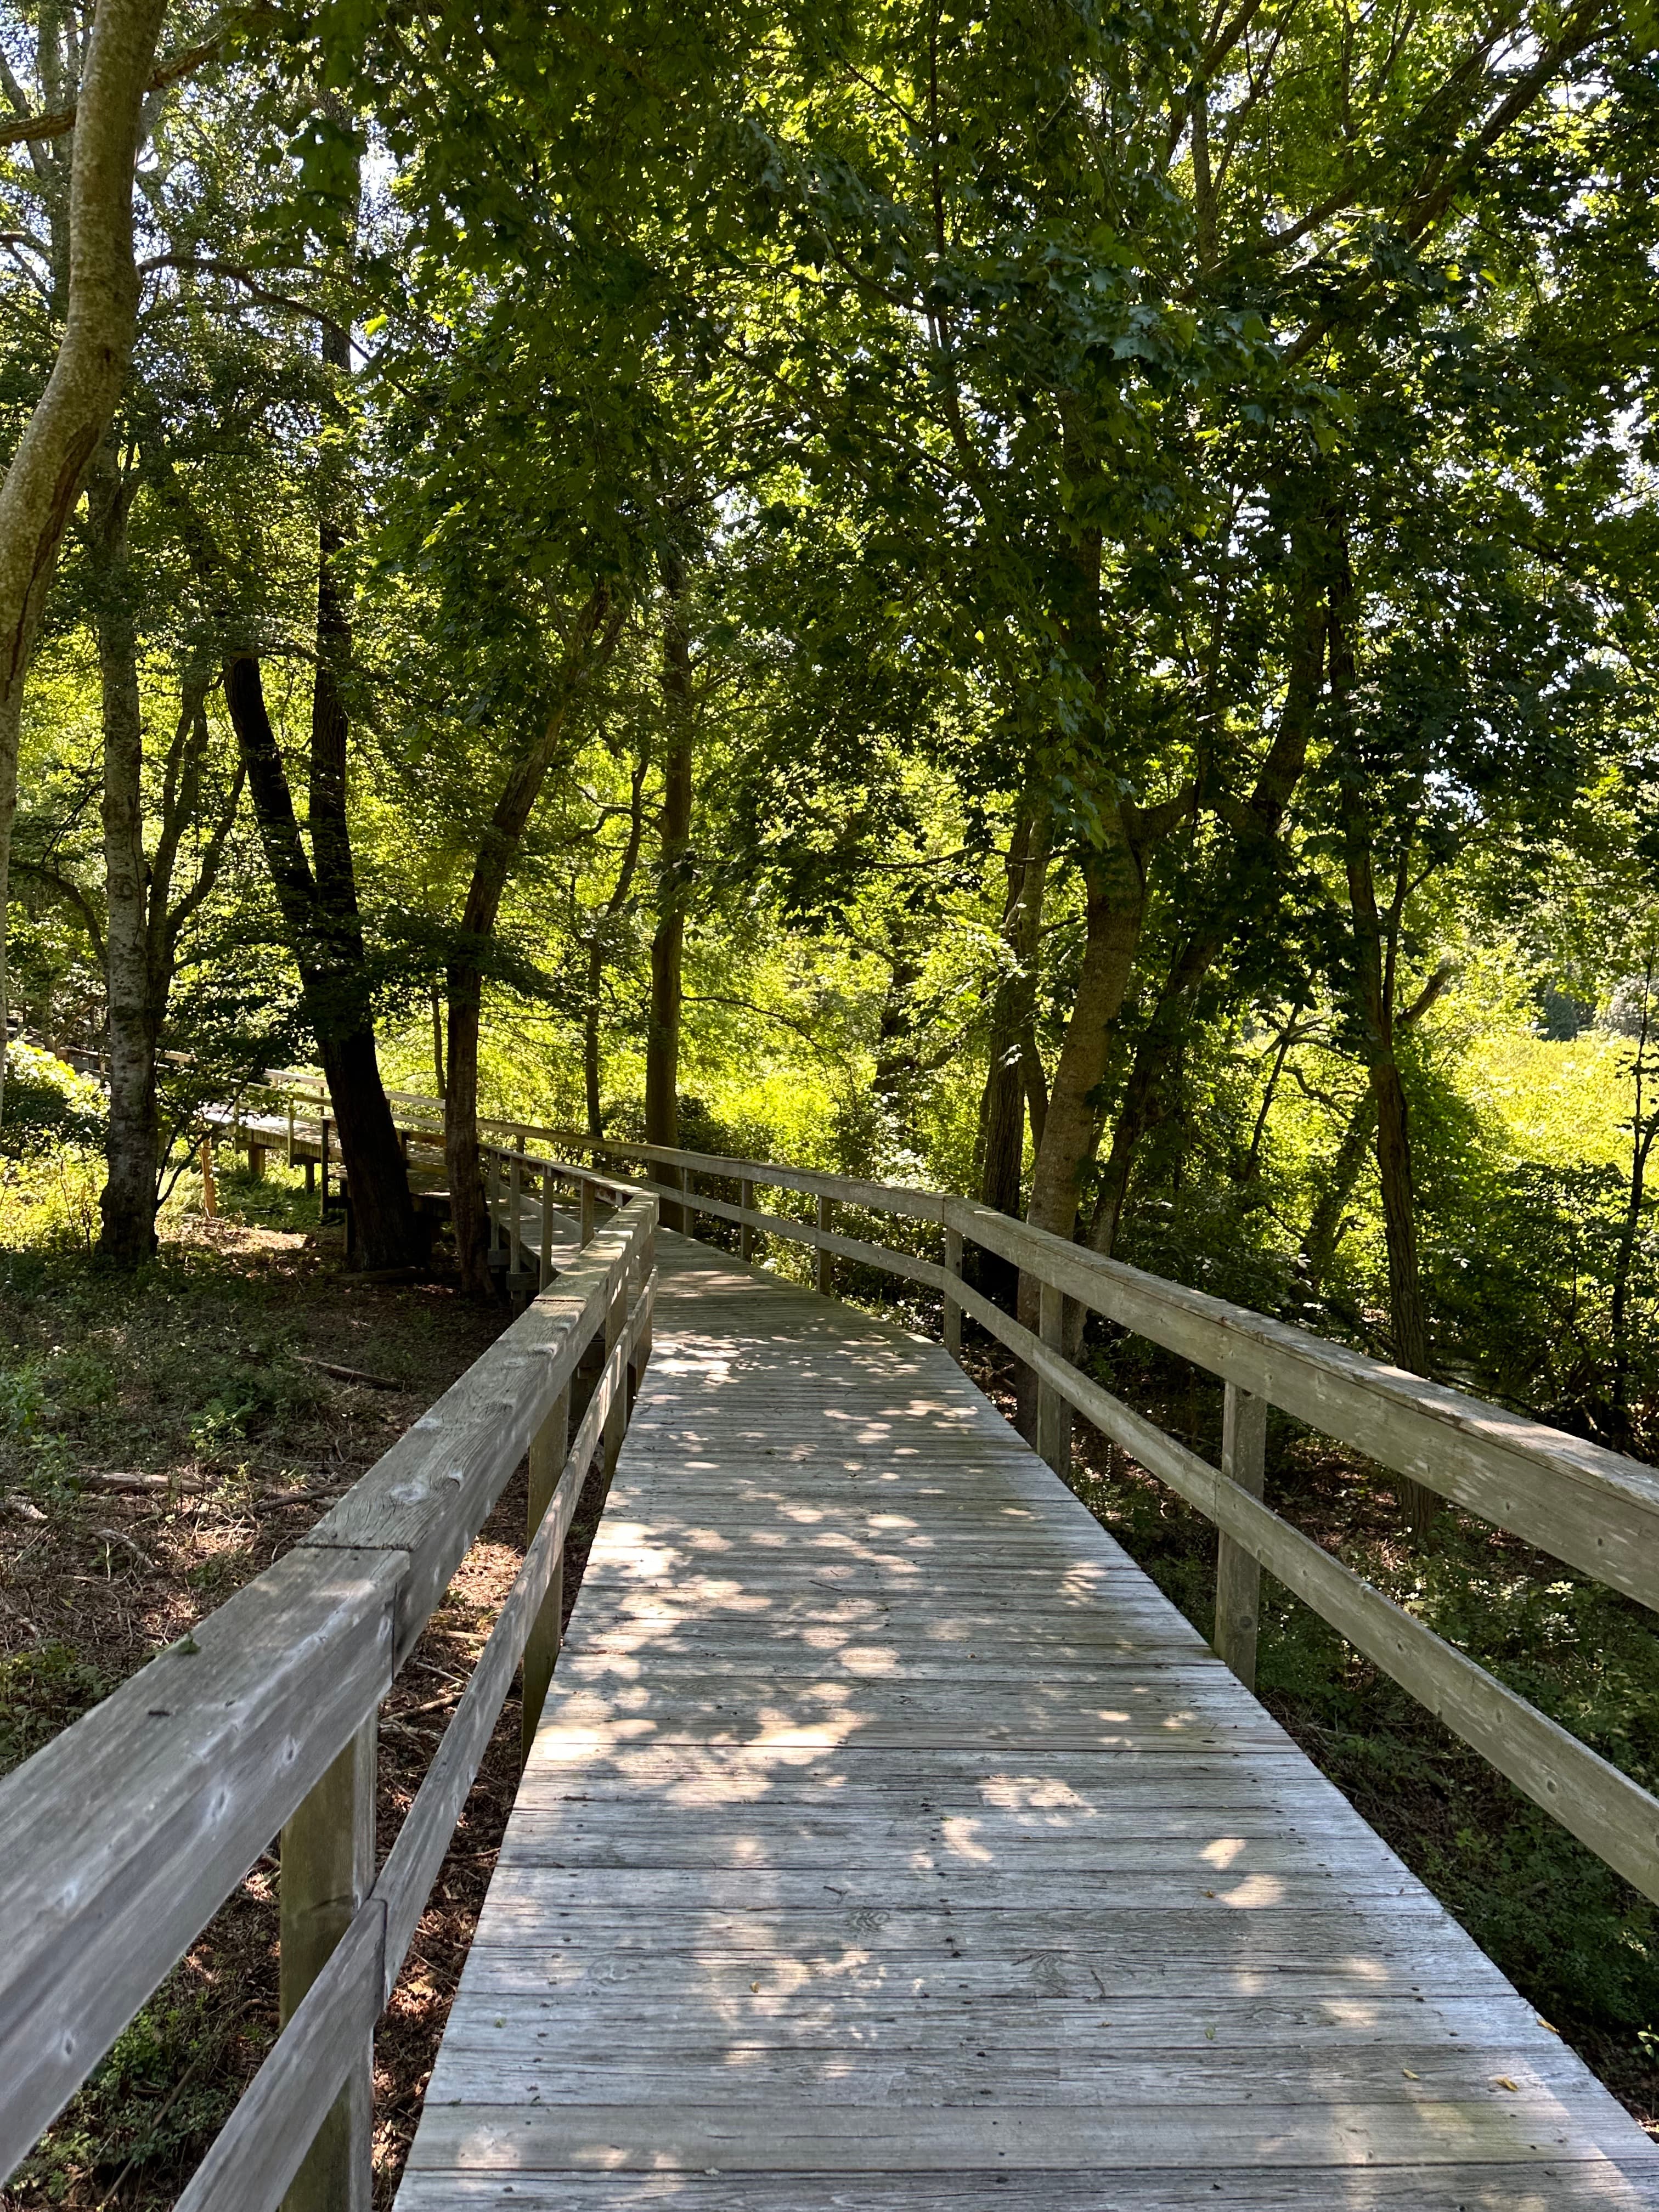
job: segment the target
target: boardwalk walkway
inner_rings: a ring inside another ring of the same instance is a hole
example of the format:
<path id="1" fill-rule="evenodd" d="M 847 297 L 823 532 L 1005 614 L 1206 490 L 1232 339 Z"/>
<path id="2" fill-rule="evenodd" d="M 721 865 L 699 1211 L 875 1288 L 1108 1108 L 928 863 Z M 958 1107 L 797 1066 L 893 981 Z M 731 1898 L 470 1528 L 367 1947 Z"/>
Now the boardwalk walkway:
<path id="1" fill-rule="evenodd" d="M 665 1236 L 653 1360 L 434 2075 L 398 2202 L 403 2212 L 502 2203 L 517 2212 L 977 2211 L 1167 2212 L 1213 2205 L 1486 2212 L 1659 2206 L 1659 2154 L 939 1348 L 680 1238 Z"/>

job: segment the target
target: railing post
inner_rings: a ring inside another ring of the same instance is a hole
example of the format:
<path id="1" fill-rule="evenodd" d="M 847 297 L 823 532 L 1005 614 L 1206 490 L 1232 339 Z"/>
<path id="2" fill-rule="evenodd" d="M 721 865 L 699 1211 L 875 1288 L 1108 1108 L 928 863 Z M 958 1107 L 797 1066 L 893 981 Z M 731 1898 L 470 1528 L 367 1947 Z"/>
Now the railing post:
<path id="1" fill-rule="evenodd" d="M 745 1221 L 739 1225 L 739 1255 L 745 1263 L 752 1259 L 755 1247 L 755 1231 L 750 1222 Z M 754 1211 L 754 1182 L 745 1178 L 740 1182 L 740 1207 L 745 1213 Z"/>
<path id="2" fill-rule="evenodd" d="M 372 1888 L 375 1869 L 376 1717 L 371 1715 L 289 1819 L 281 1838 L 279 2018 L 286 2025 Z M 283 2202 L 283 2212 L 371 2212 L 373 2185 L 373 2038 L 355 2057 L 351 2074 L 326 2115 Z"/>
<path id="3" fill-rule="evenodd" d="M 596 1212 L 595 1200 L 595 1186 L 592 1181 L 584 1177 L 580 1183 L 580 1244 L 584 1249 L 592 1242 L 595 1231 Z"/>
<path id="4" fill-rule="evenodd" d="M 523 1255 L 520 1215 L 522 1201 L 522 1172 L 519 1152 L 516 1149 L 507 1162 L 507 1242 L 510 1274 L 516 1279 L 523 1271 Z"/>
<path id="5" fill-rule="evenodd" d="M 962 1272 L 963 1239 L 959 1231 L 948 1226 L 945 1231 L 945 1271 L 947 1281 L 943 1309 L 943 1340 L 945 1349 L 954 1357 L 960 1357 L 962 1346 L 963 1310 L 961 1304 L 951 1297 L 948 1286 L 950 1282 L 960 1280 Z"/>
<path id="6" fill-rule="evenodd" d="M 328 1206 L 329 1152 L 328 1117 L 325 1109 L 320 1116 L 319 1170 L 320 1194 L 319 1212 L 319 1224 L 325 1218 Z"/>
<path id="7" fill-rule="evenodd" d="M 819 1292 L 826 1296 L 833 1295 L 833 1284 L 831 1255 L 821 1244 L 815 1252 L 815 1286 Z M 826 1195 L 819 1194 L 817 1199 L 816 1213 L 817 1226 L 821 1232 L 828 1231 L 831 1225 L 831 1201 Z"/>
<path id="8" fill-rule="evenodd" d="M 489 1222 L 489 1251 L 492 1256 L 499 1253 L 501 1248 L 501 1231 L 499 1196 L 499 1164 L 494 1146 L 483 1147 L 483 1178 L 486 1208 Z"/>
<path id="9" fill-rule="evenodd" d="M 1255 1687 L 1260 1606 L 1261 1567 L 1257 1560 L 1224 1533 L 1218 1535 L 1214 1650 L 1247 1688 Z M 1229 1382 L 1224 1386 L 1221 1473 L 1257 1498 L 1264 1493 L 1267 1401 Z"/>
<path id="10" fill-rule="evenodd" d="M 616 1391 L 604 1424 L 604 1471 L 607 1480 L 614 1474 L 628 1423 L 629 1401 L 627 1377 L 624 1372 L 620 1388 Z M 606 1364 L 625 1333 L 628 1315 L 629 1267 L 625 1265 L 618 1270 L 617 1284 L 607 1304 L 603 1343 Z"/>
<path id="11" fill-rule="evenodd" d="M 653 1218 L 644 1238 L 641 1249 L 640 1288 L 642 1296 L 649 1285 L 656 1266 L 656 1239 L 657 1220 Z M 634 1372 L 635 1390 L 647 1367 L 652 1346 L 652 1327 L 648 1313 L 635 1344 Z"/>
<path id="12" fill-rule="evenodd" d="M 1037 1449 L 1039 1455 L 1060 1475 L 1069 1475 L 1071 1455 L 1071 1408 L 1060 1393 L 1044 1379 L 1038 1377 Z M 1041 1282 L 1039 1333 L 1042 1343 L 1061 1358 L 1065 1357 L 1065 1297 L 1060 1290 L 1045 1280 Z"/>
<path id="13" fill-rule="evenodd" d="M 295 1107 L 294 1098 L 290 1093 L 287 1103 L 287 1144 L 285 1165 L 291 1170 L 294 1164 L 294 1152 L 295 1122 Z"/>
<path id="14" fill-rule="evenodd" d="M 552 1281 L 554 1273 L 552 1261 L 553 1238 L 554 1178 L 553 1170 L 550 1167 L 543 1170 L 541 1178 L 538 1261 L 539 1288 L 544 1291 Z"/>
<path id="15" fill-rule="evenodd" d="M 561 1646 L 562 1599 L 562 1547 L 543 1601 L 526 1640 L 522 1662 L 521 1750 L 524 1761 L 528 1760 Z M 566 1386 L 532 1440 L 529 1452 L 526 1527 L 526 1548 L 533 1540 L 558 1485 L 568 1450 L 569 1386 Z"/>

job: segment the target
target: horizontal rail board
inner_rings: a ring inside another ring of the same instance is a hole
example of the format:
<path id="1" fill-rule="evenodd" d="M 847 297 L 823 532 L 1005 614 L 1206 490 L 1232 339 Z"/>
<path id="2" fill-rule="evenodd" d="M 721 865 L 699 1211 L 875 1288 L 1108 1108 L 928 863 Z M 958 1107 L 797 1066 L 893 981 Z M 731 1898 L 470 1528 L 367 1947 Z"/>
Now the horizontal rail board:
<path id="1" fill-rule="evenodd" d="M 619 1159 L 672 1167 L 738 1182 L 748 1182 L 760 1188 L 787 1188 L 927 1224 L 942 1224 L 950 1200 L 943 1194 L 846 1176 L 830 1172 L 694 1152 L 668 1146 L 623 1145 L 608 1138 L 596 1139 L 580 1133 L 515 1123 L 480 1124 L 593 1151 Z M 705 1201 L 698 1195 L 672 1186 L 674 1200 L 702 1206 Z"/>
<path id="2" fill-rule="evenodd" d="M 9 2173 L 188 1947 L 389 1687 L 392 1674 L 392 1607 L 407 1562 L 398 1553 L 300 1547 L 285 1556 L 0 1784 L 0 2175 Z"/>
<path id="3" fill-rule="evenodd" d="M 409 1553 L 410 1565 L 399 1593 L 396 1657 L 400 1664 L 532 1437 L 574 1374 L 584 1350 L 651 1228 L 653 1214 L 643 1206 L 631 1222 L 615 1216 L 587 1248 L 317 1526 L 309 1540 L 319 1545 L 394 1547 Z"/>
<path id="4" fill-rule="evenodd" d="M 11 2171 L 379 1705 L 450 1577 L 651 1241 L 655 1202 L 635 1194 L 562 1275 L 298 1545 L 0 1784 L 0 2179 Z"/>
<path id="5" fill-rule="evenodd" d="M 1425 1707 L 1645 1895 L 1659 1901 L 1659 1801 L 1240 1486 L 1091 1380 L 970 1287 L 963 1286 L 964 1305 L 1090 1421 L 1209 1519 Z"/>
<path id="6" fill-rule="evenodd" d="M 966 1200 L 951 1201 L 951 1223 L 968 1237 L 1044 1279 L 1091 1310 L 1231 1381 L 1644 1604 L 1659 1610 L 1659 1474 L 1634 1461 L 1450 1389 L 1384 1365 L 1306 1332 L 1099 1256 Z"/>
<path id="7" fill-rule="evenodd" d="M 532 1624 L 550 1584 L 607 1416 L 625 1381 L 627 1361 L 649 1323 L 651 1286 L 647 1284 L 635 1308 L 627 1333 L 612 1352 L 591 1399 L 540 1526 L 382 1870 L 375 1892 L 387 1911 L 384 1999 L 389 1999 L 521 1655 Z"/>
<path id="8" fill-rule="evenodd" d="M 310 2130 L 342 2087 L 392 1991 L 511 1685 L 532 1622 L 550 1584 L 607 1413 L 626 1383 L 627 1363 L 641 1337 L 648 1333 L 652 1285 L 647 1282 L 634 1309 L 627 1332 L 608 1358 L 540 1525 L 374 1888 L 244 2094 L 179 2203 L 178 2212 L 274 2212 L 303 2159 Z"/>
<path id="9" fill-rule="evenodd" d="M 273 2212 L 303 2163 L 314 2130 L 354 2063 L 361 2063 L 382 2006 L 386 1917 L 384 1904 L 371 1898 L 352 1920 L 177 2202 L 174 2212 Z"/>

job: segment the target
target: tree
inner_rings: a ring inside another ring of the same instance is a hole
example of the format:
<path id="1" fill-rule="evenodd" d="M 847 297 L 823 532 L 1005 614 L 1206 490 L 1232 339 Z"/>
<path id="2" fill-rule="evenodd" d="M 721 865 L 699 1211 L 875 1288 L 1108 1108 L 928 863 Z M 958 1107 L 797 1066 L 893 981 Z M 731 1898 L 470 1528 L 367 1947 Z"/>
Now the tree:
<path id="1" fill-rule="evenodd" d="M 139 289 L 133 253 L 132 181 L 142 117 L 164 11 L 163 0 L 100 0 L 81 70 L 81 53 L 71 39 L 46 58 L 52 75 L 70 96 L 75 111 L 68 206 L 69 261 L 63 330 L 49 379 L 0 483 L 0 1021 L 5 1009 L 5 918 L 24 690 L 58 557 L 86 471 L 107 429 L 125 381 L 134 339 Z M 63 19 L 42 17 L 42 28 L 50 48 Z M 3 1089 L 3 1052 L 0 1050 L 0 1096 Z"/>

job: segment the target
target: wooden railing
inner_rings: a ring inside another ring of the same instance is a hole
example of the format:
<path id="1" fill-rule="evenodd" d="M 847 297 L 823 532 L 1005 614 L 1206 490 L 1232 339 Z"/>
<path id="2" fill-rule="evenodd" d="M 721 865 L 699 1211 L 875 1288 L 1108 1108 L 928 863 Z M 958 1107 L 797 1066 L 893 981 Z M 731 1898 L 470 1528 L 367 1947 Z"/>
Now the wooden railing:
<path id="1" fill-rule="evenodd" d="M 763 1237 L 812 1249 L 817 1288 L 828 1291 L 836 1258 L 896 1275 L 939 1295 L 944 1341 L 958 1353 L 964 1313 L 1025 1363 L 1037 1378 L 1036 1447 L 1053 1468 L 1068 1472 L 1074 1411 L 1216 1525 L 1218 1536 L 1214 1648 L 1244 1682 L 1254 1684 L 1261 1572 L 1264 1568 L 1648 1898 L 1659 1899 L 1659 1801 L 1263 1503 L 1267 1408 L 1274 1406 L 1648 1607 L 1659 1610 L 1659 1474 L 1647 1466 L 1472 1396 L 1383 1364 L 1306 1331 L 1135 1269 L 961 1197 L 811 1170 L 496 1121 L 490 1129 L 650 1170 L 641 1185 L 663 1202 L 666 1219 L 703 1214 L 738 1226 L 742 1257 L 752 1257 Z M 1066 1357 L 1071 1304 L 1206 1369 L 1225 1385 L 1220 1467 L 1213 1466 L 1116 1398 Z M 1030 1330 L 962 1278 L 965 1244 L 995 1254 L 1038 1285 L 1039 1327 Z M 939 1257 L 836 1231 L 837 1206 L 929 1231 Z M 769 1188 L 804 1194 L 815 1201 L 811 1222 L 757 1206 L 756 1194 Z M 697 1184 L 737 1187 L 736 1202 Z"/>
<path id="2" fill-rule="evenodd" d="M 483 1355 L 294 1548 L 0 1784 L 0 2179 L 9 2173 L 279 1832 L 283 2031 L 179 2203 L 190 2212 L 268 2212 L 291 2190 L 291 2205 L 368 2210 L 373 2039 L 521 1656 L 526 1741 L 535 1726 L 557 1649 L 563 1542 L 596 1449 L 612 1468 L 650 1346 L 657 1206 L 653 1198 L 580 1168 L 564 1175 L 615 1202 L 601 1227 L 590 1195 L 581 1249 Z M 526 1453 L 531 1474 L 526 1559 L 383 1868 L 374 1863 L 377 1709 L 487 1516 Z M 568 1436 L 574 1386 L 599 1369 L 574 1441 Z"/>
<path id="3" fill-rule="evenodd" d="M 769 1238 L 811 1249 L 817 1287 L 829 1291 L 836 1258 L 899 1277 L 939 1295 L 945 1343 L 959 1353 L 964 1313 L 1017 1355 L 1037 1378 L 1036 1448 L 1056 1471 L 1070 1470 L 1072 1414 L 1079 1414 L 1210 1520 L 1218 1530 L 1215 1649 L 1244 1682 L 1254 1685 L 1261 1570 L 1266 1569 L 1642 1893 L 1659 1900 L 1659 1801 L 1272 1510 L 1263 1502 L 1267 1408 L 1275 1407 L 1626 1596 L 1659 1611 L 1659 1475 L 1650 1467 L 1473 1396 L 1386 1365 L 1299 1328 L 1138 1270 L 959 1196 L 786 1165 L 625 1142 L 537 1124 L 481 1117 L 479 1127 L 516 1146 L 485 1148 L 497 1179 L 539 1169 L 528 1144 L 592 1153 L 605 1167 L 650 1171 L 635 1183 L 663 1202 L 668 1221 L 702 1214 L 736 1225 L 745 1261 Z M 1109 1393 L 1066 1356 L 1076 1310 L 1093 1313 L 1208 1370 L 1224 1383 L 1221 1463 L 1215 1467 Z M 998 1255 L 1037 1286 L 1038 1328 L 1027 1328 L 963 1278 L 963 1249 L 971 1243 Z M 928 1237 L 938 1256 L 837 1231 L 837 1206 L 904 1224 Z M 796 1193 L 814 1201 L 810 1222 L 757 1206 L 758 1192 Z M 436 1138 L 443 1129 L 441 1102 L 403 1092 L 393 1096 Z M 502 1236 L 508 1198 L 492 1185 L 492 1214 Z M 736 1200 L 697 1184 L 736 1188 Z"/>

